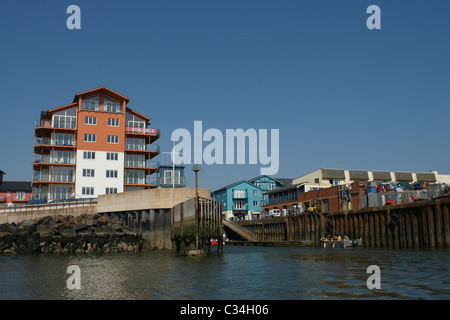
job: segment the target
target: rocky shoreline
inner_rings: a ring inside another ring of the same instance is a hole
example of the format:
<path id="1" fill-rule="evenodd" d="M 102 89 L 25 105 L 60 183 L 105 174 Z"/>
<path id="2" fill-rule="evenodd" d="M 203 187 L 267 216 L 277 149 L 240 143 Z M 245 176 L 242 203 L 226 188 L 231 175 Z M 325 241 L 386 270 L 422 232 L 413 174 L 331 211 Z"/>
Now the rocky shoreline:
<path id="1" fill-rule="evenodd" d="M 49 216 L 34 220 L 26 220 L 18 224 L 12 223 L 0 224 L 0 253 L 10 253 L 14 254 L 31 253 L 39 254 L 42 253 L 95 253 L 118 252 L 137 252 L 151 249 L 148 243 L 143 239 L 141 234 L 130 230 L 116 219 L 112 219 L 105 215 L 94 214 L 94 215 L 70 216 Z"/>

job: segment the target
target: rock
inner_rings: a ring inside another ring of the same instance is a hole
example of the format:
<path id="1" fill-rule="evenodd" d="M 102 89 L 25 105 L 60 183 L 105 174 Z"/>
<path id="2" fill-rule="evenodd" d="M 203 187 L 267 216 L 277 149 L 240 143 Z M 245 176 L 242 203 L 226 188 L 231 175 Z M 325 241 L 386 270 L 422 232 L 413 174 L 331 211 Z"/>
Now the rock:
<path id="1" fill-rule="evenodd" d="M 103 215 L 96 220 L 98 225 L 100 226 L 102 225 L 106 225 L 110 223 L 111 223 L 111 219 L 107 216 L 105 215 Z"/>
<path id="2" fill-rule="evenodd" d="M 93 236 L 98 237 L 104 237 L 110 235 L 110 236 L 114 235 L 114 232 L 112 228 L 108 226 L 103 226 L 98 228 L 93 232 Z"/>
<path id="3" fill-rule="evenodd" d="M 65 229 L 60 231 L 61 236 L 67 238 L 75 238 L 77 236 L 76 232 L 72 229 Z"/>
<path id="4" fill-rule="evenodd" d="M 118 222 L 114 222 L 114 224 L 113 222 L 111 226 L 112 230 L 114 230 L 116 232 L 122 232 L 122 223 Z"/>
<path id="5" fill-rule="evenodd" d="M 88 229 L 89 227 L 88 225 L 83 223 L 78 223 L 80 224 L 76 224 L 72 226 L 72 229 L 76 232 L 78 232 L 83 231 Z"/>
<path id="6" fill-rule="evenodd" d="M 78 237 L 87 238 L 91 237 L 93 233 L 93 231 L 89 230 L 86 230 L 78 232 Z"/>
<path id="7" fill-rule="evenodd" d="M 43 217 L 35 221 L 31 220 L 26 220 L 19 224 L 11 223 L 0 224 L 0 253 L 66 253 L 119 252 L 140 251 L 149 247 L 145 245 L 145 241 L 140 233 L 132 231 L 121 223 L 119 219 L 114 215 L 110 217 L 106 215 L 88 215 L 84 215 L 75 217 L 71 216 L 54 216 Z"/>
<path id="8" fill-rule="evenodd" d="M 44 224 L 39 224 L 37 228 L 37 232 L 38 232 L 40 237 L 42 238 L 53 235 L 54 234 L 54 230 L 49 226 Z"/>

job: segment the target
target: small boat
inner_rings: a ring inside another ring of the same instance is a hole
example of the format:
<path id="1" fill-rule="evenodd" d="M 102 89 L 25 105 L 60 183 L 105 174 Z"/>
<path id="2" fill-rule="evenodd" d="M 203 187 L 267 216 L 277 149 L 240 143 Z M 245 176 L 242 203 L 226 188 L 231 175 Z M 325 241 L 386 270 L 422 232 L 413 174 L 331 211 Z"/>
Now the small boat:
<path id="1" fill-rule="evenodd" d="M 213 245 L 218 245 L 218 240 L 217 239 L 211 238 L 210 240 L 210 244 Z"/>
<path id="2" fill-rule="evenodd" d="M 356 247 L 361 246 L 362 240 L 363 239 L 355 239 L 351 240 L 346 236 L 344 236 L 343 240 L 339 241 L 334 238 L 322 238 L 320 239 L 321 243 L 321 246 L 325 248 L 330 247 L 335 248 Z"/>

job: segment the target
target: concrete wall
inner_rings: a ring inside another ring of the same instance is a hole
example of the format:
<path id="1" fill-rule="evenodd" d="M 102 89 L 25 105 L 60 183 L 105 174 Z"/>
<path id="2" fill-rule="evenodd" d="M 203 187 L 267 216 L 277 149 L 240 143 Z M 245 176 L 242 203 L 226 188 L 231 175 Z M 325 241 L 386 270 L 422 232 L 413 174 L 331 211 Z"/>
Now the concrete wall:
<path id="1" fill-rule="evenodd" d="M 158 189 L 151 189 L 132 191 L 122 193 L 103 195 L 98 196 L 98 213 L 140 210 L 157 209 L 170 209 L 176 205 L 192 198 L 195 196 L 195 188 L 162 188 Z M 200 197 L 211 198 L 211 193 L 210 189 L 198 189 Z"/>
<path id="2" fill-rule="evenodd" d="M 37 219 L 48 216 L 64 215 L 78 216 L 85 214 L 93 214 L 97 213 L 97 205 L 93 205 L 89 206 L 69 207 L 57 209 L 48 209 L 32 211 L 16 212 L 12 212 L 0 213 L 0 224 L 7 223 L 18 223 L 27 220 L 32 220 Z"/>

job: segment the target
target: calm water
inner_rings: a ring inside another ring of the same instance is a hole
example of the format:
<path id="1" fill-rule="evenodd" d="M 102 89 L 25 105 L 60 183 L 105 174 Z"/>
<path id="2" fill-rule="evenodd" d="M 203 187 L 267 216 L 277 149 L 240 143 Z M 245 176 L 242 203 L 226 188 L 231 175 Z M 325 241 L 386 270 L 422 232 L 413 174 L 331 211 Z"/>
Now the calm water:
<path id="1" fill-rule="evenodd" d="M 305 299 L 450 299 L 450 278 L 449 251 L 406 251 L 350 249 L 249 247 L 225 246 L 223 254 L 212 253 L 203 257 L 182 257 L 172 252 L 127 253 L 87 255 L 0 255 L 0 299 L 193 299 L 222 300 L 255 299 L 278 300 Z M 369 276 L 366 272 L 369 265 L 378 265 L 381 270 L 381 290 L 369 290 L 365 284 Z M 65 271 L 69 265 L 78 265 L 81 271 L 81 289 L 67 290 L 66 281 L 70 275 Z"/>

